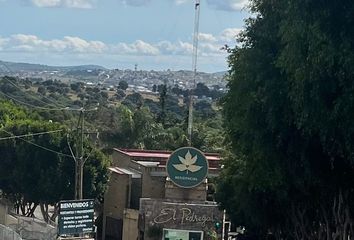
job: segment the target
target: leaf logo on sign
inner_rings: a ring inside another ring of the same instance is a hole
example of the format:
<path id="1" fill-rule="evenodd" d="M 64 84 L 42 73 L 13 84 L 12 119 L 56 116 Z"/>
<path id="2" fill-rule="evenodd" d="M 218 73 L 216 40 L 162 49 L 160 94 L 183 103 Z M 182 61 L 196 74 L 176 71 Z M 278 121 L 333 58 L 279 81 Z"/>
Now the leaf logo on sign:
<path id="1" fill-rule="evenodd" d="M 193 172 L 193 173 L 199 171 L 202 167 L 203 166 L 193 165 L 196 163 L 197 159 L 197 155 L 196 154 L 193 158 L 192 156 L 189 151 L 188 151 L 184 157 L 180 156 L 178 156 L 179 160 L 180 160 L 181 164 L 173 164 L 174 167 L 179 171 L 184 172 L 182 171 L 187 171 L 187 175 L 188 173 L 188 171 Z"/>

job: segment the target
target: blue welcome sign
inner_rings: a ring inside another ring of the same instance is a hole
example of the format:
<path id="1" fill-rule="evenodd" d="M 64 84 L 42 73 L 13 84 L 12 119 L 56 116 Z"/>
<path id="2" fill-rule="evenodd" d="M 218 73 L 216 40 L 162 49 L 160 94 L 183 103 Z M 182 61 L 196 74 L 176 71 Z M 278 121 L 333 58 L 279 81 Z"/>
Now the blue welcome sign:
<path id="1" fill-rule="evenodd" d="M 166 166 L 167 174 L 173 183 L 180 187 L 185 188 L 192 188 L 197 186 L 204 181 L 208 173 L 208 162 L 206 158 L 203 153 L 199 150 L 195 148 L 191 147 L 182 147 L 173 152 L 170 156 L 167 162 Z"/>

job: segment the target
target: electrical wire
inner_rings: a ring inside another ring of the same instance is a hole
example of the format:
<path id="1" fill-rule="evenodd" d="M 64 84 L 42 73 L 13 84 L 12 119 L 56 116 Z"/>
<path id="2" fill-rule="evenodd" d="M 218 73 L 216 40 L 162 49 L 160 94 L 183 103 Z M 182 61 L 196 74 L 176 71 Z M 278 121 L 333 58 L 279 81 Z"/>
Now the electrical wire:
<path id="1" fill-rule="evenodd" d="M 64 131 L 62 130 L 53 130 L 55 131 L 50 131 L 35 133 L 31 134 L 19 135 L 14 135 L 10 137 L 1 137 L 0 140 L 4 140 L 13 139 L 25 137 L 35 136 L 47 134 L 59 132 Z"/>
<path id="2" fill-rule="evenodd" d="M 72 156 L 70 156 L 70 155 L 59 152 L 56 151 L 40 145 L 24 139 L 22 138 L 18 138 L 21 140 L 29 144 L 33 145 L 37 147 L 45 150 L 51 152 L 55 153 L 59 155 L 68 157 L 72 158 Z M 0 130 L 5 132 L 6 133 L 10 135 L 14 135 L 13 134 L 3 129 L 0 129 Z"/>
<path id="3" fill-rule="evenodd" d="M 93 147 L 91 150 L 84 160 L 83 163 L 85 163 L 91 155 L 93 153 L 94 149 Z M 95 146 L 98 142 L 98 141 L 99 137 L 98 139 L 99 134 L 97 131 L 96 135 Z"/>
<path id="4" fill-rule="evenodd" d="M 2 78 L 9 82 L 15 87 L 21 91 L 21 92 L 26 93 L 23 90 L 23 89 L 13 82 L 8 78 Z M 51 99 L 44 96 L 42 97 L 46 99 L 49 101 L 54 104 L 58 106 L 65 107 L 64 105 L 60 104 L 59 104 Z M 30 95 L 32 98 L 37 100 L 38 101 L 42 102 L 42 103 L 50 105 L 50 104 L 47 103 L 43 101 L 38 97 L 36 97 L 32 95 Z M 4 62 L 0 62 L 0 64 L 6 67 L 10 72 L 14 74 L 14 73 Z"/>
<path id="5" fill-rule="evenodd" d="M 20 90 L 22 93 L 26 93 L 23 89 L 9 79 L 7 78 L 2 78 L 5 79 L 7 81 L 13 86 Z M 46 105 L 53 106 L 55 105 L 52 104 L 49 104 L 45 102 L 39 98 L 33 95 L 29 94 L 27 94 L 27 95 L 40 102 Z M 61 105 L 62 107 L 66 107 L 64 105 L 58 104 L 56 103 L 52 100 L 48 98 L 44 97 L 44 98 L 53 103 L 56 105 L 58 105 L 54 107 L 57 107 Z"/>
<path id="6" fill-rule="evenodd" d="M 77 161 L 75 154 L 74 154 L 69 141 L 69 134 L 67 134 L 66 138 L 67 136 L 67 144 L 72 155 L 72 157 L 76 163 Z"/>
<path id="7" fill-rule="evenodd" d="M 81 108 L 79 109 L 67 107 L 61 104 L 59 104 L 50 99 L 46 97 L 43 97 L 46 99 L 55 104 L 59 106 L 64 106 L 60 108 L 57 107 L 55 108 L 44 107 L 38 106 L 21 101 L 15 98 L 14 97 L 3 92 L 0 92 L 2 94 L 15 101 L 33 108 L 42 109 L 40 110 L 59 111 L 65 110 L 70 111 L 87 111 L 85 112 L 92 111 L 96 111 L 97 109 L 98 108 L 89 109 L 85 109 Z M 25 93 L 22 89 L 9 79 L 7 77 L 6 80 L 10 82 L 14 87 L 18 88 L 21 92 Z M 14 73 L 4 62 L 0 61 L 0 64 L 4 66 L 12 73 Z M 29 95 L 33 98 L 45 104 L 51 105 L 32 95 Z"/>
<path id="8" fill-rule="evenodd" d="M 11 99 L 17 102 L 27 106 L 30 107 L 43 110 L 54 111 L 82 111 L 86 112 L 95 111 L 97 110 L 97 107 L 92 109 L 86 109 L 80 108 L 78 109 L 66 107 L 64 108 L 50 108 L 37 106 L 17 99 L 14 97 L 1 91 L 0 90 L 0 94 L 6 96 L 6 97 Z"/>
<path id="9" fill-rule="evenodd" d="M 0 94 L 1 94 L 17 102 L 27 106 L 30 107 L 43 110 L 54 111 L 68 110 L 72 110 L 73 109 L 67 108 L 50 108 L 37 106 L 29 103 L 27 103 L 17 99 L 14 97 L 1 91 L 0 90 Z"/>

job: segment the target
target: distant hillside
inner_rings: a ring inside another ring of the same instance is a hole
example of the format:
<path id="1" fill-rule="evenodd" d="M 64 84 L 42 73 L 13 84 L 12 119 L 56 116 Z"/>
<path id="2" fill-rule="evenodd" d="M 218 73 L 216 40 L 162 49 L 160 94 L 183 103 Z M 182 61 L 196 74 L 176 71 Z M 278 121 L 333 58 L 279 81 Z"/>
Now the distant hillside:
<path id="1" fill-rule="evenodd" d="M 6 72 L 37 71 L 70 71 L 97 70 L 107 70 L 104 67 L 96 65 L 91 65 L 71 66 L 51 66 L 38 64 L 24 63 L 20 63 L 10 62 L 0 61 L 0 72 Z"/>
<path id="2" fill-rule="evenodd" d="M 221 72 L 217 72 L 213 73 L 214 75 L 223 77 L 223 76 L 227 75 L 228 72 L 227 71 L 223 71 Z"/>
<path id="3" fill-rule="evenodd" d="M 197 83 L 203 83 L 209 87 L 217 86 L 222 89 L 226 86 L 225 75 L 226 72 L 219 72 L 213 73 L 197 72 L 197 76 L 194 76 L 194 72 L 189 70 L 180 70 L 176 71 L 166 70 L 161 71 L 151 70 L 141 70 L 137 71 L 129 69 L 122 70 L 118 69 L 107 69 L 101 66 L 95 65 L 69 66 L 52 66 L 37 64 L 24 63 L 6 62 L 0 60 L 0 76 L 11 76 L 25 79 L 26 78 L 30 78 L 40 80 L 53 79 L 67 82 L 74 81 L 88 82 L 96 84 L 103 84 L 110 86 L 116 86 L 120 81 L 124 81 L 131 85 L 148 87 L 151 90 L 154 85 L 166 84 L 168 86 L 173 86 L 177 85 L 182 89 L 191 87 L 189 86 L 194 80 Z"/>

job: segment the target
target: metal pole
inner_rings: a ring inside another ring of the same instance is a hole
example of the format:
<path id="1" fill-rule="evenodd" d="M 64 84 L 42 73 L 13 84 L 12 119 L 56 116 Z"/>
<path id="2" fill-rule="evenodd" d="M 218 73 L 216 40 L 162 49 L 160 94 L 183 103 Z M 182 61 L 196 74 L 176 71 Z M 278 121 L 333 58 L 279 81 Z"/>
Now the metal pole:
<path id="1" fill-rule="evenodd" d="M 224 209 L 223 213 L 222 228 L 222 240 L 226 239 L 225 238 L 225 230 L 226 216 L 226 212 Z"/>
<path id="2" fill-rule="evenodd" d="M 194 35 L 193 38 L 193 58 L 192 62 L 193 74 L 193 84 L 190 90 L 189 103 L 188 127 L 189 145 L 190 147 L 192 144 L 192 138 L 193 118 L 193 104 L 194 100 L 193 96 L 194 94 L 194 90 L 196 86 L 197 63 L 197 55 L 199 31 L 199 26 L 200 6 L 200 0 L 196 0 L 195 7 Z"/>

